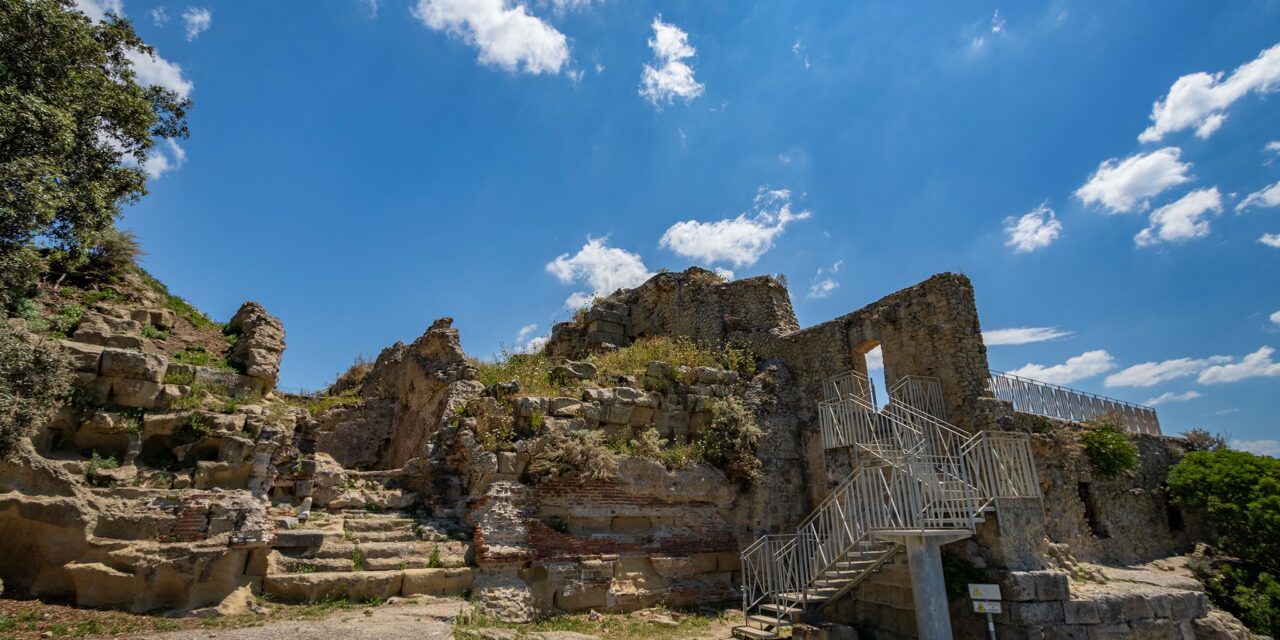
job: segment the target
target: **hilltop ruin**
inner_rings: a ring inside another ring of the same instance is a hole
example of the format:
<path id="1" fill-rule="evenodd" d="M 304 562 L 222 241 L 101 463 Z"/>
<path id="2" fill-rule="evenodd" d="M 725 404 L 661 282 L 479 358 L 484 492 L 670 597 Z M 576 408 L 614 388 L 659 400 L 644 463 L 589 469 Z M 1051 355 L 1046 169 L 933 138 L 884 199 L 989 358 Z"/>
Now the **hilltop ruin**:
<path id="1" fill-rule="evenodd" d="M 941 274 L 833 320 L 801 329 L 784 286 L 770 276 L 731 281 L 695 267 L 604 297 L 556 328 L 543 351 L 500 366 L 466 357 L 450 318 L 438 319 L 412 344 L 395 344 L 318 396 L 300 397 L 275 392 L 285 327 L 258 304 L 246 303 L 225 328 L 197 326 L 140 286 L 137 295 L 95 302 L 58 346 L 72 358 L 78 391 L 73 401 L 0 464 L 0 576 L 7 590 L 141 612 L 244 609 L 257 593 L 283 600 L 470 594 L 479 612 L 512 621 L 558 612 L 732 603 L 745 609 L 740 635 L 767 639 L 798 623 L 846 623 L 878 638 L 985 637 L 985 621 L 947 593 L 943 566 L 962 566 L 1001 586 L 1006 608 L 995 620 L 999 638 L 1241 637 L 1230 619 L 1210 609 L 1197 584 L 1132 576 L 1125 583 L 1090 574 L 1080 563 L 1139 564 L 1186 552 L 1213 534 L 1195 513 L 1180 513 L 1163 495 L 1164 478 L 1187 444 L 1162 434 L 1150 409 L 990 372 L 971 283 L 963 275 Z M 1069 435 L 1079 422 L 1105 416 L 1128 428 L 1141 451 L 1141 469 L 1111 479 L 1094 473 Z M 865 356 L 880 347 L 887 392 L 876 398 Z M 213 363 L 189 364 L 203 352 Z"/>

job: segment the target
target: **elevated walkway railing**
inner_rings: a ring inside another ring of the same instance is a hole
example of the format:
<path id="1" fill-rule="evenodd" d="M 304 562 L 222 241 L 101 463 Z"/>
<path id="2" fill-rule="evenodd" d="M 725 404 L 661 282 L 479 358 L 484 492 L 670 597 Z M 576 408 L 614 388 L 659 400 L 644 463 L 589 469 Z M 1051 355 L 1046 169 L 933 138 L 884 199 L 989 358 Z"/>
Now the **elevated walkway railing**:
<path id="1" fill-rule="evenodd" d="M 1082 422 L 1110 416 L 1131 432 L 1158 436 L 1161 432 L 1156 412 L 1153 408 L 1030 379 L 1007 373 L 991 370 L 989 380 L 989 390 L 997 399 L 1011 403 L 1015 411 L 1075 422 Z"/>

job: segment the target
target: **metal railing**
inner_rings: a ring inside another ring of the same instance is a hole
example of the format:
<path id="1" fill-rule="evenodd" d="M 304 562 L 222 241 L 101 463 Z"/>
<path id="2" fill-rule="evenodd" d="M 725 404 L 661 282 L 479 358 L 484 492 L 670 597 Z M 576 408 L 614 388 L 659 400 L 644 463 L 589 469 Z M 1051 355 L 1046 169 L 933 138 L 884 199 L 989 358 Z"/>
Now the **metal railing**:
<path id="1" fill-rule="evenodd" d="M 941 420 L 946 421 L 945 401 L 940 382 L 937 378 L 926 376 L 907 375 L 900 378 L 888 389 L 888 394 L 892 402 L 896 402 L 916 408 Z"/>
<path id="2" fill-rule="evenodd" d="M 1157 435 L 1161 433 L 1157 415 L 1153 408 L 1030 379 L 1007 373 L 991 370 L 988 387 L 994 397 L 1012 404 L 1015 411 L 1076 422 L 1083 422 L 1108 416 L 1113 418 L 1129 431 L 1142 434 Z"/>
<path id="3" fill-rule="evenodd" d="M 827 601 L 847 591 L 899 550 L 897 545 L 877 540 L 876 533 L 946 529 L 973 531 L 983 512 L 999 498 L 1034 498 L 1040 495 L 1027 434 L 986 432 L 969 435 L 932 412 L 912 404 L 915 399 L 942 413 L 942 393 L 936 380 L 917 377 L 900 380 L 890 391 L 891 402 L 881 411 L 875 409 L 873 388 L 865 376 L 849 371 L 823 382 L 825 399 L 819 403 L 820 427 L 824 448 L 850 447 L 857 453 L 857 467 L 799 525 L 794 535 L 761 537 L 742 553 L 744 616 L 752 611 L 769 612 L 780 626 L 791 605 Z M 837 569 L 849 557 L 859 558 L 861 568 L 852 576 Z"/>

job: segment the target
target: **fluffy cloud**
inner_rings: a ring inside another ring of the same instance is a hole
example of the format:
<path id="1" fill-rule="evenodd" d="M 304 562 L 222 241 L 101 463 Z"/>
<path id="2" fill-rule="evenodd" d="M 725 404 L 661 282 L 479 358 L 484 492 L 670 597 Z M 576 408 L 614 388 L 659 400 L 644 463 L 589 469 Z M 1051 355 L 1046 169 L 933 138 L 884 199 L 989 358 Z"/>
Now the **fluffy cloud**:
<path id="1" fill-rule="evenodd" d="M 1277 182 L 1265 188 L 1250 194 L 1235 207 L 1236 212 L 1241 212 L 1251 207 L 1259 207 L 1263 208 L 1280 206 L 1280 181 Z"/>
<path id="2" fill-rule="evenodd" d="M 720 267 L 715 267 L 713 270 L 716 274 L 722 278 L 727 281 L 732 281 L 735 276 L 734 271 L 726 268 Z"/>
<path id="3" fill-rule="evenodd" d="M 149 178 L 157 178 L 170 171 L 175 170 L 185 164 L 186 158 L 186 152 L 174 139 L 166 138 L 163 145 L 167 153 L 159 147 L 152 147 L 143 167 Z"/>
<path id="4" fill-rule="evenodd" d="M 133 67 L 139 82 L 145 85 L 157 85 L 173 91 L 183 98 L 188 98 L 195 85 L 183 76 L 181 67 L 157 55 L 144 53 L 136 50 L 129 50 L 126 54 Z"/>
<path id="5" fill-rule="evenodd" d="M 1229 383 L 1255 377 L 1269 377 L 1280 376 L 1280 363 L 1275 362 L 1271 359 L 1274 349 L 1264 345 L 1256 351 L 1247 355 L 1238 363 L 1226 364 L 1209 367 L 1200 373 L 1198 381 L 1203 384 Z"/>
<path id="6" fill-rule="evenodd" d="M 1152 125 L 1138 136 L 1141 142 L 1159 141 L 1167 134 L 1196 126 L 1197 137 L 1206 138 L 1219 128 L 1226 117 L 1225 111 L 1236 101 L 1252 92 L 1267 93 L 1275 91 L 1280 82 L 1280 43 L 1261 52 L 1257 58 L 1237 68 L 1225 80 L 1223 72 L 1214 73 L 1198 72 L 1182 76 L 1174 82 L 1165 98 L 1154 103 L 1151 115 Z"/>
<path id="7" fill-rule="evenodd" d="M 562 254 L 545 266 L 546 270 L 564 284 L 580 283 L 586 285 L 587 289 L 573 293 L 566 301 L 566 306 L 573 308 L 585 306 L 596 296 L 607 295 L 617 289 L 633 287 L 645 281 L 653 275 L 644 264 L 640 256 L 622 249 L 606 246 L 607 238 L 588 238 L 587 243 L 574 255 Z"/>
<path id="8" fill-rule="evenodd" d="M 1280 440 L 1270 439 L 1248 440 L 1233 439 L 1230 443 L 1231 448 L 1260 455 L 1275 457 L 1280 457 Z"/>
<path id="9" fill-rule="evenodd" d="M 101 21 L 105 19 L 107 15 L 112 14 L 120 16 L 124 16 L 122 0 L 75 0 L 75 5 L 77 9 L 95 21 Z"/>
<path id="10" fill-rule="evenodd" d="M 549 340 L 549 336 L 538 336 L 533 334 L 538 329 L 538 324 L 530 324 L 522 327 L 518 330 L 515 340 L 515 351 L 519 353 L 539 353 Z"/>
<path id="11" fill-rule="evenodd" d="M 1181 150 L 1176 147 L 1167 147 L 1143 154 L 1139 153 L 1122 160 L 1113 158 L 1102 162 L 1086 183 L 1074 193 L 1086 204 L 1100 203 L 1112 213 L 1130 212 L 1138 208 L 1145 208 L 1147 199 L 1160 193 L 1169 188 L 1186 182 L 1191 179 L 1187 174 L 1191 167 L 1190 163 L 1181 162 L 1180 157 Z"/>
<path id="12" fill-rule="evenodd" d="M 1202 359 L 1182 358 L 1156 362 L 1149 362 L 1129 367 L 1106 378 L 1105 383 L 1106 387 L 1150 387 L 1169 380 L 1195 375 L 1214 365 L 1219 365 L 1231 362 L 1233 358 L 1226 356 L 1213 356 Z"/>
<path id="13" fill-rule="evenodd" d="M 1116 364 L 1113 357 L 1106 350 L 1093 350 L 1068 359 L 1062 364 L 1047 366 L 1030 363 L 1009 373 L 1052 384 L 1067 384 L 1095 376 L 1115 368 Z"/>
<path id="14" fill-rule="evenodd" d="M 1003 33 L 1005 27 L 1006 21 L 1000 14 L 998 9 L 996 9 L 992 17 L 990 27 L 991 32 L 997 34 Z"/>
<path id="15" fill-rule="evenodd" d="M 1259 238 L 1259 242 L 1265 245 L 1275 248 L 1280 248 L 1280 234 L 1265 234 Z"/>
<path id="16" fill-rule="evenodd" d="M 983 339 L 986 346 L 1011 345 L 1019 345 L 1053 340 L 1071 336 L 1072 332 L 1059 330 L 1053 327 L 1023 327 L 983 331 Z"/>
<path id="17" fill-rule="evenodd" d="M 1276 311 L 1270 315 L 1269 319 L 1273 324 L 1280 325 L 1280 311 Z"/>
<path id="18" fill-rule="evenodd" d="M 187 41 L 192 41 L 211 26 L 212 18 L 211 11 L 201 8 L 189 7 L 183 12 L 182 16 L 185 27 L 185 34 Z"/>
<path id="19" fill-rule="evenodd" d="M 883 354 L 881 346 L 877 346 L 865 354 L 865 359 L 868 371 L 880 370 L 883 369 Z"/>
<path id="20" fill-rule="evenodd" d="M 1201 397 L 1201 394 L 1195 391 L 1188 391 L 1183 393 L 1167 392 L 1153 398 L 1146 400 L 1144 404 L 1154 407 L 1164 403 L 1186 401 Z"/>
<path id="21" fill-rule="evenodd" d="M 591 6 L 595 0 L 549 0 L 557 12 L 564 12 L 575 11 L 585 9 Z"/>
<path id="22" fill-rule="evenodd" d="M 1264 147 L 1264 150 L 1270 152 L 1276 153 L 1280 153 L 1280 140 L 1268 142 Z"/>
<path id="23" fill-rule="evenodd" d="M 695 57 L 696 51 L 688 42 L 688 34 L 675 25 L 662 22 L 660 15 L 651 22 L 655 36 L 647 41 L 654 55 L 654 65 L 644 64 L 639 93 L 657 107 L 664 103 L 671 104 L 677 96 L 688 102 L 704 93 L 704 85 L 696 81 L 692 67 L 685 60 Z"/>
<path id="24" fill-rule="evenodd" d="M 1008 238 L 1005 245 L 1014 247 L 1015 253 L 1031 252 L 1048 246 L 1057 239 L 1061 232 L 1063 226 L 1056 218 L 1056 213 L 1043 202 L 1042 204 L 1019 218 L 1009 217 L 1004 220 L 1005 225 L 1004 230 Z"/>
<path id="25" fill-rule="evenodd" d="M 1202 189 L 1191 192 L 1174 202 L 1159 208 L 1151 213 L 1149 226 L 1138 233 L 1134 239 L 1138 246 L 1147 246 L 1161 242 L 1169 242 L 1178 243 L 1207 236 L 1210 232 L 1210 222 L 1205 215 L 1210 213 L 1219 214 L 1222 210 L 1221 195 L 1216 187 L 1206 189 Z"/>
<path id="26" fill-rule="evenodd" d="M 149 13 L 155 25 L 159 27 L 165 25 L 170 18 L 165 7 L 154 7 Z"/>
<path id="27" fill-rule="evenodd" d="M 819 267 L 815 275 L 808 292 L 807 297 L 811 299 L 818 299 L 825 298 L 839 288 L 839 282 L 828 276 L 823 279 L 823 274 L 835 274 L 840 272 L 843 267 L 843 260 L 838 260 L 829 267 Z"/>
<path id="28" fill-rule="evenodd" d="M 720 262 L 732 264 L 735 268 L 754 264 L 762 255 L 771 249 L 775 240 L 790 222 L 807 219 L 811 215 L 809 211 L 792 212 L 791 193 L 787 189 L 773 190 L 760 189 L 754 200 L 752 210 L 734 218 L 710 222 L 691 220 L 674 223 L 661 237 L 659 245 L 681 256 L 707 263 Z"/>
<path id="29" fill-rule="evenodd" d="M 496 66 L 508 71 L 521 70 L 531 74 L 559 73 L 569 59 L 569 49 L 566 36 L 541 19 L 529 14 L 523 4 L 509 5 L 508 0 L 418 0 L 411 13 L 429 28 L 451 34 L 478 48 L 480 62 Z"/>

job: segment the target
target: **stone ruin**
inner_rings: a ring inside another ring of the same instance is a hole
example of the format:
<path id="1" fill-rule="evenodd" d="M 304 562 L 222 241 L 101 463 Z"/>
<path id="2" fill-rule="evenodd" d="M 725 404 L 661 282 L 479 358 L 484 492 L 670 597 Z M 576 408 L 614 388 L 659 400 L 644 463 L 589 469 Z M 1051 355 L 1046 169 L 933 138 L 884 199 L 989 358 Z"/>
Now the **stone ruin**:
<path id="1" fill-rule="evenodd" d="M 654 606 L 746 605 L 742 636 L 768 639 L 793 623 L 844 623 L 876 638 L 985 637 L 985 623 L 961 601 L 938 604 L 926 557 L 884 527 L 843 556 L 852 567 L 832 586 L 798 585 L 810 591 L 762 617 L 761 602 L 785 602 L 788 595 L 762 583 L 754 550 L 771 535 L 804 540 L 808 515 L 831 504 L 861 468 L 889 479 L 907 458 L 868 459 L 857 446 L 834 446 L 831 437 L 846 423 L 823 413 L 853 405 L 882 431 L 894 406 L 910 404 L 895 393 L 880 407 L 866 388 L 850 390 L 832 381 L 867 381 L 867 352 L 882 348 L 884 377 L 895 389 L 922 380 L 930 409 L 916 418 L 945 432 L 1024 442 L 1031 488 L 996 493 L 976 514 L 949 509 L 940 517 L 965 521 L 945 539 L 945 554 L 963 559 L 1001 585 L 1006 608 L 995 620 L 998 638 L 1243 637 L 1239 626 L 1210 610 L 1200 585 L 1169 580 L 1088 581 L 1084 563 L 1136 565 L 1185 552 L 1213 535 L 1194 513 L 1178 513 L 1163 495 L 1163 479 L 1186 443 L 1155 433 L 1135 433 L 1144 466 L 1133 476 L 1095 478 L 1081 454 L 1046 432 L 1069 423 L 1022 411 L 994 395 L 971 284 L 963 275 L 940 274 L 839 318 L 801 329 L 784 286 L 770 276 L 727 281 L 694 267 L 606 296 L 555 328 L 543 352 L 570 393 L 541 397 L 509 380 L 481 382 L 481 367 L 464 353 L 451 319 L 436 320 L 415 342 L 387 347 L 361 376 L 314 398 L 290 398 L 274 390 L 285 339 L 283 325 L 258 305 L 246 302 L 227 327 L 229 370 L 177 363 L 150 346 L 140 330 L 176 322 L 166 309 L 107 305 L 94 309 L 62 345 L 77 369 L 77 398 L 0 465 L 0 575 L 6 590 L 140 612 L 236 612 L 252 606 L 255 593 L 292 602 L 418 595 L 469 595 L 480 612 L 514 622 L 563 611 L 625 611 Z M 637 455 L 620 455 L 612 472 L 596 479 L 533 472 L 549 433 L 596 432 L 611 438 L 653 429 L 669 443 L 688 443 L 713 427 L 715 404 L 728 398 L 747 408 L 759 428 L 759 480 L 746 484 L 707 464 L 669 465 Z M 589 360 L 660 335 L 746 349 L 757 358 L 748 371 L 649 362 L 642 375 L 604 378 Z M 820 626 L 798 625 L 795 637 L 824 637 Z"/>

